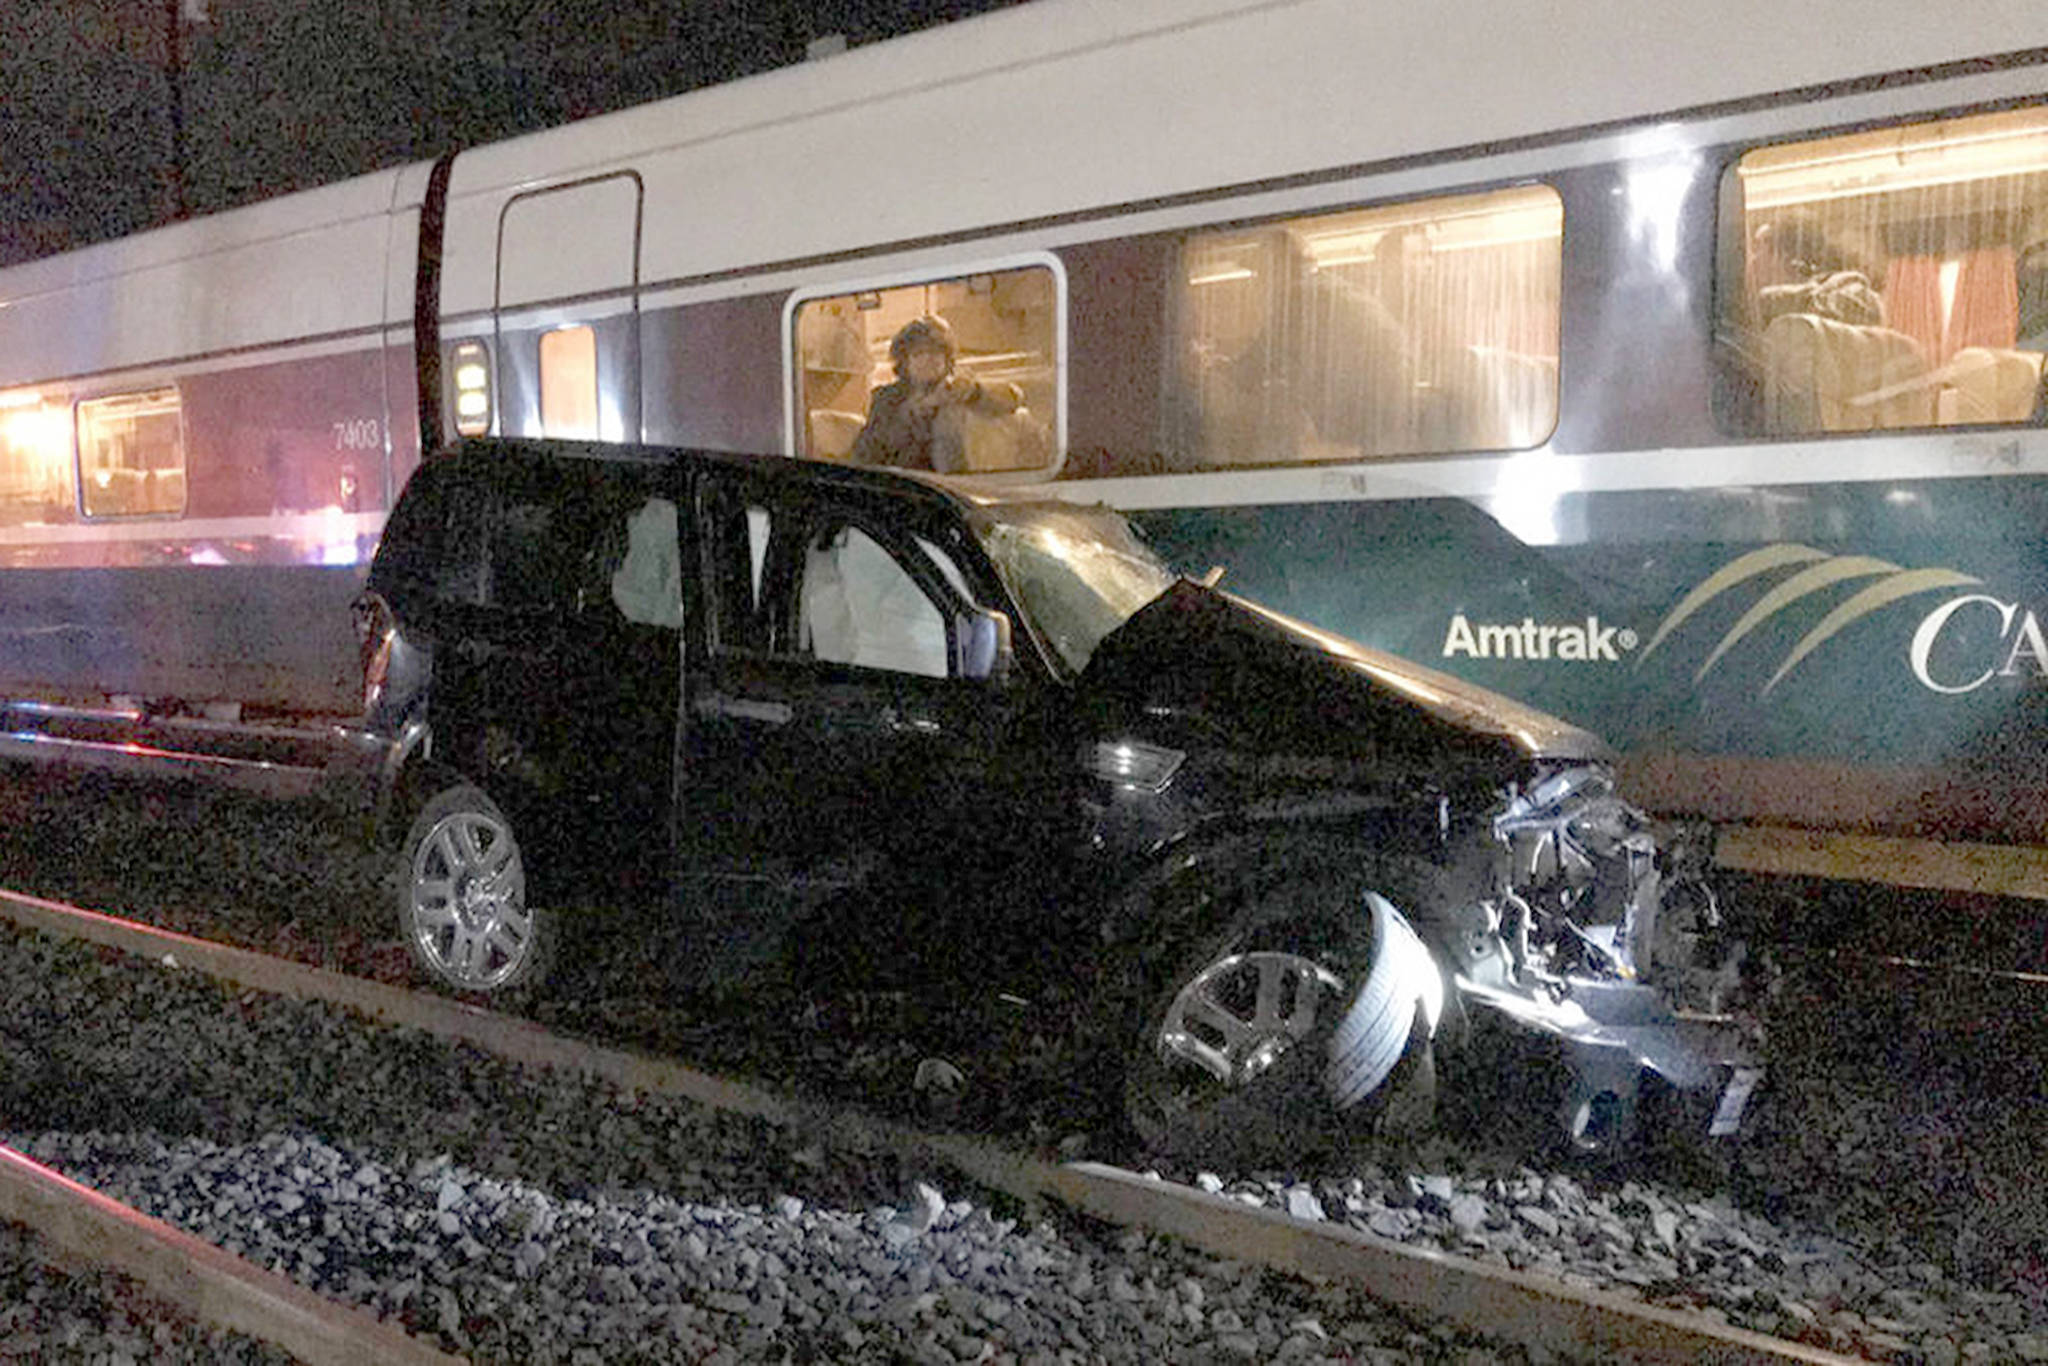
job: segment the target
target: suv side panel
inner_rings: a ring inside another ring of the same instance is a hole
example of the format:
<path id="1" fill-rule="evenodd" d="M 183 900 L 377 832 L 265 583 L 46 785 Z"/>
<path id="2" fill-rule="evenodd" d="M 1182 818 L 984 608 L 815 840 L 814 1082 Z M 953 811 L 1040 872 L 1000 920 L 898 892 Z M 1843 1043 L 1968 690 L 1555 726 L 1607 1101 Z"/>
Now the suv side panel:
<path id="1" fill-rule="evenodd" d="M 678 472 L 666 467 L 578 461 L 538 461 L 509 452 L 487 462 L 468 458 L 422 469 L 437 485 L 414 516 L 437 524 L 399 528 L 409 546 L 372 584 L 396 609 L 408 638 L 423 640 L 434 652 L 431 718 L 435 759 L 480 783 L 535 842 L 536 868 L 563 870 L 536 894 L 553 900 L 621 882 L 651 886 L 667 875 L 682 642 Z"/>

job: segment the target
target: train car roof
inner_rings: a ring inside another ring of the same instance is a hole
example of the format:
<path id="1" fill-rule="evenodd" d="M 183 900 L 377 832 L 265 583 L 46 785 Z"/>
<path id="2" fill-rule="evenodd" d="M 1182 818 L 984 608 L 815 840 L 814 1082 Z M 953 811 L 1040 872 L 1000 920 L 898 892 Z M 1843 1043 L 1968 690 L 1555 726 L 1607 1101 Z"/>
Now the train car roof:
<path id="1" fill-rule="evenodd" d="M 1959 63 L 2048 62 L 2048 8 L 2034 0 L 1858 0 L 1821 6 L 1738 0 L 1709 5 L 1644 4 L 1641 0 L 1441 0 L 1425 6 L 1378 0 L 1037 0 L 908 36 L 467 151 L 452 166 L 441 311 L 455 315 L 496 306 L 497 241 L 507 205 L 524 193 L 591 176 L 629 172 L 645 188 L 634 232 L 640 286 L 712 281 L 742 270 L 835 259 L 881 245 L 914 243 L 1421 157 L 1472 154 L 1517 142 Z M 320 345 L 389 328 L 400 341 L 411 321 L 415 232 L 430 168 L 419 162 L 0 271 L 0 388 L 286 342 Z"/>
<path id="2" fill-rule="evenodd" d="M 1922 0 L 1865 0 L 1821 6 L 1742 0 L 1687 6 L 1626 0 L 1443 0 L 1424 6 L 1385 0 L 1121 0 L 1039 0 L 880 44 L 464 152 L 451 176 L 450 237 L 485 243 L 507 198 L 537 186 L 632 169 L 644 176 L 641 282 L 695 281 L 731 272 L 1328 172 L 1471 150 L 2048 45 L 2048 5 L 2000 0 L 1935 7 Z M 489 251 L 451 260 L 443 307 L 456 312 L 489 306 Z"/>
<path id="3" fill-rule="evenodd" d="M 0 270 L 0 387 L 95 373 L 135 364 L 259 345 L 360 333 L 410 309 L 410 270 L 389 281 L 394 233 L 392 210 L 410 173 L 396 168 L 87 247 Z M 398 236 L 409 246 L 413 231 L 409 223 Z"/>

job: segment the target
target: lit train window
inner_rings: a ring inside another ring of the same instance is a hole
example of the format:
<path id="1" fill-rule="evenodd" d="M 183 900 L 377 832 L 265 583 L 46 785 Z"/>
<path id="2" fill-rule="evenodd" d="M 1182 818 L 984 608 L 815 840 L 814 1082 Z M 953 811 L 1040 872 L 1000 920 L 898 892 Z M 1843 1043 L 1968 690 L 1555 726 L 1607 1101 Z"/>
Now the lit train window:
<path id="1" fill-rule="evenodd" d="M 1408 454 L 1533 447 L 1548 439 L 1556 421 L 1563 204 L 1554 189 L 1531 186 L 1338 213 L 1191 236 L 1182 246 L 1166 432 L 1174 461 L 1187 469 L 1357 459 Z"/>
<path id="2" fill-rule="evenodd" d="M 0 392 L 0 525 L 63 519 L 75 506 L 72 419 L 70 403 L 33 391 Z"/>
<path id="3" fill-rule="evenodd" d="M 2042 354 L 2048 350 L 2048 109 L 2035 108 L 1891 128 L 1752 150 L 1731 168 L 1722 186 L 1717 342 L 1720 420 L 1739 434 L 1797 434 L 2034 420 L 2041 407 Z"/>
<path id="4" fill-rule="evenodd" d="M 77 406 L 78 474 L 83 512 L 90 517 L 182 514 L 186 503 L 186 468 L 180 396 L 175 386 L 81 401 Z"/>
<path id="5" fill-rule="evenodd" d="M 1029 266 L 804 300 L 794 314 L 796 452 L 814 458 L 971 472 L 1041 469 L 1051 465 L 1056 451 L 1059 398 L 1059 284 L 1051 266 Z M 940 406 L 935 417 L 922 417 L 905 399 L 894 352 L 950 348 L 956 401 Z M 891 347 L 901 333 L 906 346 Z"/>
<path id="6" fill-rule="evenodd" d="M 594 328 L 584 325 L 556 329 L 541 335 L 539 353 L 541 423 L 545 436 L 594 439 L 599 435 L 597 353 Z"/>

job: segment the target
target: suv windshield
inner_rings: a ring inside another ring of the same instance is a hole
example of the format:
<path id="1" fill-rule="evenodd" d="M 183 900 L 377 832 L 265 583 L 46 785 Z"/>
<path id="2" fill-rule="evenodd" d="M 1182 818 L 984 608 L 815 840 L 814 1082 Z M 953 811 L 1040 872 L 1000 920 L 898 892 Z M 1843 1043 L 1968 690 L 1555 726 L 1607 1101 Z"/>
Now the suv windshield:
<path id="1" fill-rule="evenodd" d="M 980 522 L 976 532 L 990 557 L 1038 631 L 1074 673 L 1084 668 L 1101 640 L 1173 583 L 1177 576 L 1142 542 L 1124 519 L 1107 509 L 1052 505 L 1011 505 L 988 509 L 994 520 Z"/>

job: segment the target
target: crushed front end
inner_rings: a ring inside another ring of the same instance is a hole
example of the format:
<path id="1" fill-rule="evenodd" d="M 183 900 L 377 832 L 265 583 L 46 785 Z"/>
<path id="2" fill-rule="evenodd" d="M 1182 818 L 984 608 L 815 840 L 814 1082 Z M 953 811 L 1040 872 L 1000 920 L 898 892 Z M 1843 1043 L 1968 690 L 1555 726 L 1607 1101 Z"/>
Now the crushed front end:
<path id="1" fill-rule="evenodd" d="M 1704 850 L 1659 841 L 1647 817 L 1618 797 L 1608 768 L 1593 762 L 1557 766 L 1506 792 L 1472 837 L 1472 856 L 1485 864 L 1484 893 L 1454 910 L 1438 937 L 1457 996 L 1471 1019 L 1485 1014 L 1556 1041 L 1569 1077 L 1558 1107 L 1565 1140 L 1581 1153 L 1604 1155 L 1626 1150 L 1637 1138 L 1640 1099 L 1650 1085 L 1682 1100 L 1675 1109 L 1708 1140 L 1736 1135 L 1762 1074 L 1755 1027 L 1725 1010 L 1742 966 L 1741 946 L 1727 940 L 1720 909 L 1703 877 Z"/>

